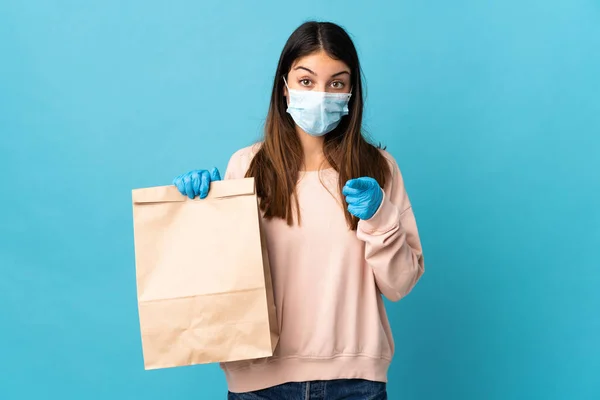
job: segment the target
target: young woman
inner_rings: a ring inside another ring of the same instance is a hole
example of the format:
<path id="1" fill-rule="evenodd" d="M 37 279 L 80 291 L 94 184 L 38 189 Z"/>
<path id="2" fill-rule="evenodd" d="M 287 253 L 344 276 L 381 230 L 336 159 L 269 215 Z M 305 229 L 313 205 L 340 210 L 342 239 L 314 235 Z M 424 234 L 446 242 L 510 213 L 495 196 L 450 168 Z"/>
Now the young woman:
<path id="1" fill-rule="evenodd" d="M 229 399 L 386 399 L 387 372 L 394 352 L 394 344 L 382 297 L 397 301 L 408 294 L 424 272 L 422 251 L 414 216 L 398 165 L 388 152 L 367 142 L 362 136 L 363 90 L 359 60 L 351 39 L 341 27 L 331 23 L 308 22 L 302 25 L 290 36 L 281 54 L 275 76 L 263 141 L 238 151 L 230 158 L 224 179 L 255 177 L 271 265 L 280 337 L 274 357 L 222 364 L 229 387 Z M 173 183 L 184 196 L 206 198 L 211 181 L 221 180 L 219 170 L 193 170 L 176 178 Z"/>

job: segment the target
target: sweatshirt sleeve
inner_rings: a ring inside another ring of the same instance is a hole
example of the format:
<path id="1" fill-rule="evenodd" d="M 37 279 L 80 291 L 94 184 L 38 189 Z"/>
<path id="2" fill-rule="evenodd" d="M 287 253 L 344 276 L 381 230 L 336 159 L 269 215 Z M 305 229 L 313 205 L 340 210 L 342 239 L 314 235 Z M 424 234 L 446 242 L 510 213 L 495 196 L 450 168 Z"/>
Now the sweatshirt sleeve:
<path id="1" fill-rule="evenodd" d="M 226 170 L 223 178 L 224 180 L 235 179 L 240 179 L 244 178 L 253 157 L 259 148 L 260 143 L 252 146 L 246 147 L 239 150 L 234 153 L 230 158 L 228 162 Z"/>
<path id="2" fill-rule="evenodd" d="M 238 179 L 244 176 L 241 170 L 240 162 L 238 152 L 235 152 L 230 158 L 227 165 L 225 173 L 223 177 L 224 180 Z"/>
<path id="3" fill-rule="evenodd" d="M 398 301 L 410 292 L 424 272 L 424 259 L 416 222 L 412 207 L 404 186 L 403 178 L 396 162 L 387 152 L 386 157 L 390 162 L 392 174 L 384 189 L 383 201 L 374 216 L 368 220 L 360 220 L 358 224 L 357 235 L 359 239 L 365 242 L 365 255 L 367 264 L 372 268 L 377 285 L 384 296 L 392 301 Z"/>

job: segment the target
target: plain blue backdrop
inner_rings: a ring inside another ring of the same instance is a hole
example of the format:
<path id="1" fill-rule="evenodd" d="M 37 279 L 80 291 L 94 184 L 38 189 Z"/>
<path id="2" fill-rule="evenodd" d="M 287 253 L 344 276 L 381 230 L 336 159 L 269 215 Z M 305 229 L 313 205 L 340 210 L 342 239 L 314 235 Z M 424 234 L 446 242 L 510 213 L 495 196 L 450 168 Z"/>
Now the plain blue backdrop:
<path id="1" fill-rule="evenodd" d="M 600 399 L 600 2 L 592 0 L 402 1 L 385 3 L 357 1 L 84 1 L 1 1 L 0 6 L 0 399 L 224 399 L 227 384 L 215 364 L 144 372 L 136 302 L 131 196 L 132 188 L 169 184 L 174 176 L 193 168 L 218 166 L 223 172 L 230 154 L 260 137 L 278 56 L 289 34 L 306 19 L 332 20 L 347 28 L 355 40 L 364 68 L 368 92 L 365 128 L 375 139 L 384 143 L 400 163 L 415 210 L 426 256 L 426 274 L 405 300 L 388 306 L 398 350 L 390 372 L 390 399 L 545 399 Z"/>

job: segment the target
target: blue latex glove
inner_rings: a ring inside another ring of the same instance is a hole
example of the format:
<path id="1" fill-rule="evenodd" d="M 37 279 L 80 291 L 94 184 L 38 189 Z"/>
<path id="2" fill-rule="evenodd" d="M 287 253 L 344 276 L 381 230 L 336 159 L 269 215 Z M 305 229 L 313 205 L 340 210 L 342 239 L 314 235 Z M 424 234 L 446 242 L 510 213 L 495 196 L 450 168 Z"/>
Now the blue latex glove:
<path id="1" fill-rule="evenodd" d="M 208 194 L 211 181 L 220 181 L 221 179 L 220 174 L 217 168 L 214 168 L 210 171 L 206 170 L 193 170 L 178 176 L 172 181 L 182 195 L 186 195 L 191 199 L 198 195 L 203 200 Z"/>
<path id="2" fill-rule="evenodd" d="M 348 205 L 348 212 L 362 220 L 367 220 L 373 217 L 373 216 L 379 208 L 383 200 L 383 192 L 377 181 L 375 179 L 368 177 L 362 177 L 349 180 L 345 185 L 342 192 Z"/>

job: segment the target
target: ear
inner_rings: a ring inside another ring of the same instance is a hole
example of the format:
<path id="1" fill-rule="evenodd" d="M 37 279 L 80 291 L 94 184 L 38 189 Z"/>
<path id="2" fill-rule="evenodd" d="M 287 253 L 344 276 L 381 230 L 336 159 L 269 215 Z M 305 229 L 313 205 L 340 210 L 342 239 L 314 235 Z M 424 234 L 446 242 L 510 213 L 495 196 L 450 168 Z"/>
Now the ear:
<path id="1" fill-rule="evenodd" d="M 282 89 L 284 98 L 285 100 L 286 105 L 289 105 L 290 100 L 289 99 L 289 95 L 288 97 L 289 92 L 286 85 L 284 84 Z"/>
<path id="2" fill-rule="evenodd" d="M 283 88 L 283 93 L 284 97 L 288 98 L 287 82 L 285 77 L 285 75 L 282 79 L 284 83 Z"/>

